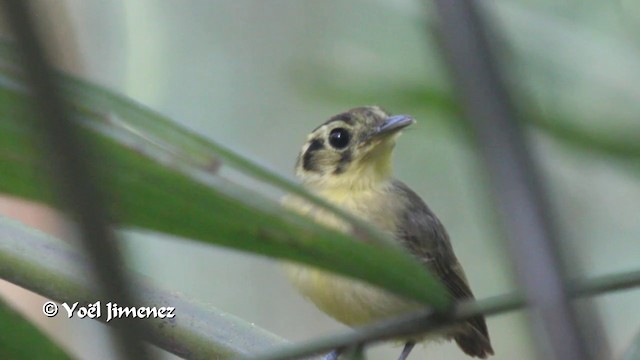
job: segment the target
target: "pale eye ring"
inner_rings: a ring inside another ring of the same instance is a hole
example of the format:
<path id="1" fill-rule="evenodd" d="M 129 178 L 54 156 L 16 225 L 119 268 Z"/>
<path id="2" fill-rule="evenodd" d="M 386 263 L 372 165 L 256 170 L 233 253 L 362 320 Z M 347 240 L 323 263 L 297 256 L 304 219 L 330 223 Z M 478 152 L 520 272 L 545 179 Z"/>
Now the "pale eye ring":
<path id="1" fill-rule="evenodd" d="M 337 149 L 343 149 L 347 147 L 349 143 L 351 138 L 351 134 L 347 129 L 343 128 L 335 128 L 330 132 L 329 137 L 329 142 L 331 146 Z"/>

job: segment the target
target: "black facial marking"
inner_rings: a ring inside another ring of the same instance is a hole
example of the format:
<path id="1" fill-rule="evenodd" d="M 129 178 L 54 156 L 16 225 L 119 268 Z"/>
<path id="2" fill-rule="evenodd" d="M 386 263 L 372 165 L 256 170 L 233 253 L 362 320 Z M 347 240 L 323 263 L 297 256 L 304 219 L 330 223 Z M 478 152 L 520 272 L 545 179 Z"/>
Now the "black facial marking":
<path id="1" fill-rule="evenodd" d="M 309 171 L 319 171 L 317 164 L 314 164 L 313 157 L 315 152 L 324 148 L 324 140 L 320 139 L 314 139 L 310 144 L 304 154 L 302 159 L 302 163 L 304 170 Z"/>
<path id="2" fill-rule="evenodd" d="M 352 114 L 348 113 L 343 113 L 330 118 L 325 124 L 325 125 L 337 121 L 341 121 L 348 125 L 354 125 L 355 121 L 355 119 Z"/>
<path id="3" fill-rule="evenodd" d="M 348 150 L 341 153 L 341 156 L 336 167 L 334 171 L 334 174 L 338 175 L 344 173 L 347 169 L 352 159 L 352 155 L 351 151 Z"/>
<path id="4" fill-rule="evenodd" d="M 348 113 L 342 113 L 331 118 L 324 123 L 315 128 L 312 132 L 316 131 L 320 128 L 324 126 L 332 123 L 337 121 L 341 121 L 345 123 L 346 124 L 353 126 L 354 125 L 356 121 L 352 114 Z"/>

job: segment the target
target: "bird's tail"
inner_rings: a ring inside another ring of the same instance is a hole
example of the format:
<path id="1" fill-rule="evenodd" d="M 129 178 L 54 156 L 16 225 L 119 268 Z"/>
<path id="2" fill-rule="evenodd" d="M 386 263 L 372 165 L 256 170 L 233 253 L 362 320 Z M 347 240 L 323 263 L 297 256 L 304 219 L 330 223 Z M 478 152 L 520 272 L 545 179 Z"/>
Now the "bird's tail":
<path id="1" fill-rule="evenodd" d="M 490 355 L 494 354 L 486 329 L 483 318 L 482 318 L 472 320 L 472 325 L 465 328 L 465 330 L 453 336 L 454 339 L 463 352 L 470 356 L 486 359 Z M 473 324 L 473 322 L 481 322 L 480 330 L 476 326 L 479 324 Z M 481 329 L 485 329 L 484 334 Z"/>

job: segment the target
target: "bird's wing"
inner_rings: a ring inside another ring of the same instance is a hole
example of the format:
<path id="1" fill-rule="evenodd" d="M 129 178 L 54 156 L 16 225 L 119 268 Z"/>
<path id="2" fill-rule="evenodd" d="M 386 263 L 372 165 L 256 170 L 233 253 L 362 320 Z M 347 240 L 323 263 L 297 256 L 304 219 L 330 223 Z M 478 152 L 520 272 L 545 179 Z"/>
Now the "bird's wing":
<path id="1" fill-rule="evenodd" d="M 474 299 L 473 294 L 468 284 L 465 274 L 454 253 L 446 230 L 440 221 L 419 196 L 403 183 L 396 180 L 394 184 L 395 195 L 403 197 L 405 201 L 405 206 L 399 220 L 400 224 L 397 228 L 396 235 L 403 245 L 435 274 L 439 277 L 454 298 L 458 300 Z M 470 349 L 465 349 L 457 337 L 456 340 L 465 352 L 469 351 L 475 355 L 481 357 L 487 353 L 492 353 L 488 332 L 484 318 L 480 316 L 468 320 L 472 334 L 462 334 L 463 341 L 471 342 Z"/>
<path id="2" fill-rule="evenodd" d="M 467 297 L 472 294 L 465 282 L 466 278 L 459 265 L 450 243 L 448 233 L 440 221 L 419 196 L 403 183 L 396 180 L 393 184 L 394 196 L 403 200 L 403 209 L 399 213 L 398 225 L 395 236 L 410 252 L 444 280 L 451 280 L 450 292 L 457 297 Z"/>

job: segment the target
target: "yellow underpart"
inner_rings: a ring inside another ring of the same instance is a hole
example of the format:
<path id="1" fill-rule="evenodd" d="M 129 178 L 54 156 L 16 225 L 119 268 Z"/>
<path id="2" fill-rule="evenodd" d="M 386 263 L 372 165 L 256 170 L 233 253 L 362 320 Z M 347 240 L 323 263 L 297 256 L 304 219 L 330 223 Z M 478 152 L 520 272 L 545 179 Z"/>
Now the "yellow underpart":
<path id="1" fill-rule="evenodd" d="M 297 265 L 287 264 L 286 268 L 291 281 L 302 294 L 309 299 L 321 310 L 342 323 L 351 326 L 363 325 L 372 321 L 390 317 L 411 311 L 419 309 L 419 305 L 405 300 L 389 293 L 361 282 L 334 275 L 317 269 Z"/>
<path id="2" fill-rule="evenodd" d="M 394 316 L 421 308 L 419 304 L 394 295 L 377 287 L 329 273 L 315 268 L 291 264 L 284 265 L 292 284 L 321 310 L 344 324 L 351 326 L 363 325 L 372 321 Z M 317 191 L 320 196 L 383 230 L 393 234 L 396 228 L 397 216 L 406 205 L 390 191 L 391 185 L 388 180 L 382 182 L 376 181 L 374 186 L 360 187 L 356 190 L 346 187 L 331 187 Z M 290 197 L 284 200 L 285 205 L 313 218 L 318 222 L 341 231 L 349 232 L 349 225 L 332 215 L 319 210 L 298 198 Z"/>

